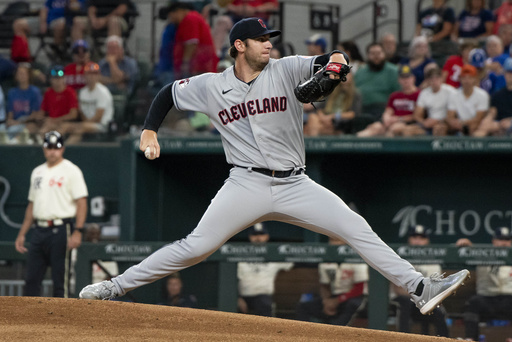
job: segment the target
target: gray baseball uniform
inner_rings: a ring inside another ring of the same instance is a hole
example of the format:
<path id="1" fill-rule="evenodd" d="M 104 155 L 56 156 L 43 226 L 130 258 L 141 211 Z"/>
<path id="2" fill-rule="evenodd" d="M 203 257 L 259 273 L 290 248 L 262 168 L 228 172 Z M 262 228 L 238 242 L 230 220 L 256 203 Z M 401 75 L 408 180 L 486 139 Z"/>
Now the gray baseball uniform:
<path id="1" fill-rule="evenodd" d="M 178 109 L 199 111 L 207 114 L 221 134 L 227 162 L 234 165 L 228 178 L 213 200 L 196 228 L 185 238 L 165 246 L 137 265 L 130 268 L 123 274 L 112 279 L 120 295 L 202 261 L 234 235 L 258 222 L 272 220 L 285 222 L 306 228 L 315 232 L 344 239 L 360 254 L 365 261 L 394 283 L 413 293 L 423 277 L 410 263 L 401 258 L 378 237 L 364 219 L 348 207 L 338 196 L 313 181 L 299 170 L 305 167 L 305 156 L 302 121 L 302 104 L 296 100 L 293 91 L 294 86 L 312 76 L 315 57 L 292 56 L 277 60 L 271 59 L 256 79 L 248 84 L 237 78 L 232 67 L 219 74 L 210 73 L 174 82 L 172 89 L 172 100 Z M 256 172 L 255 168 L 275 170 L 294 170 L 290 176 L 281 178 Z"/>

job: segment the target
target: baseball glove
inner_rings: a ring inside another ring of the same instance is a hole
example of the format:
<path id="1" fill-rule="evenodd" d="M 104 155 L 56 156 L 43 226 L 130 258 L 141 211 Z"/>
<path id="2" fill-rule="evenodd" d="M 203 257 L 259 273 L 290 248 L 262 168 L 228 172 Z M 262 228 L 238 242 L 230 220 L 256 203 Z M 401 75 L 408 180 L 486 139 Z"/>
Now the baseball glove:
<path id="1" fill-rule="evenodd" d="M 309 80 L 302 84 L 299 84 L 294 90 L 295 95 L 298 100 L 303 103 L 308 103 L 321 101 L 330 94 L 339 83 L 346 80 L 346 76 L 350 71 L 350 67 L 348 65 L 334 62 L 330 62 L 314 74 Z M 329 74 L 339 75 L 339 79 L 330 79 Z"/>

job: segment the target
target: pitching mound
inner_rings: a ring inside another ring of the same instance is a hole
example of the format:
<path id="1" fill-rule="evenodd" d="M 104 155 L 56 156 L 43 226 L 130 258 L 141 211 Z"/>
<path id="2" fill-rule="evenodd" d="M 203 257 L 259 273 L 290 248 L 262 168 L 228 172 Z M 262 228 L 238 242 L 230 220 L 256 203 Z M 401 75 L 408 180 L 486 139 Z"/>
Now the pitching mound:
<path id="1" fill-rule="evenodd" d="M 0 341 L 18 341 L 27 340 L 40 342 L 51 341 L 186 341 L 277 341 L 281 342 L 314 341 L 348 341 L 355 342 L 372 341 L 405 341 L 409 342 L 432 341 L 454 341 L 449 339 L 425 336 L 319 324 L 212 311 L 110 301 L 94 301 L 74 299 L 19 297 L 0 297 Z"/>

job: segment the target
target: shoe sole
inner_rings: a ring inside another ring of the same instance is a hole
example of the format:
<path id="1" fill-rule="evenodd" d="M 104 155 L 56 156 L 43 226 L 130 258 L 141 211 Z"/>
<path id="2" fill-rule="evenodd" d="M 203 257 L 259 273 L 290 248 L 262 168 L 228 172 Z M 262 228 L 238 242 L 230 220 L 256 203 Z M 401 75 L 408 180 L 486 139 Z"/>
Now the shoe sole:
<path id="1" fill-rule="evenodd" d="M 454 293 L 457 288 L 461 285 L 463 281 L 467 279 L 469 275 L 469 271 L 468 270 L 464 270 L 466 275 L 451 286 L 436 296 L 432 299 L 424 306 L 420 309 L 420 311 L 423 315 L 427 315 L 428 314 L 432 311 L 446 298 L 453 293 Z"/>

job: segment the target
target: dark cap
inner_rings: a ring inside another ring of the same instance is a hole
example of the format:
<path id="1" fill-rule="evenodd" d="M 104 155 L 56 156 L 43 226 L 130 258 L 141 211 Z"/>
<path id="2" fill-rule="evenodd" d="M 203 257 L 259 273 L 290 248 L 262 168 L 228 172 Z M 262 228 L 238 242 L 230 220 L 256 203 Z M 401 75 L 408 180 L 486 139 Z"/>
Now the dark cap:
<path id="1" fill-rule="evenodd" d="M 413 227 L 410 227 L 408 230 L 408 236 L 420 236 L 428 239 L 429 233 L 426 228 L 422 225 L 417 225 Z"/>
<path id="2" fill-rule="evenodd" d="M 280 35 L 282 31 L 276 30 L 269 30 L 263 20 L 258 18 L 245 18 L 236 23 L 232 28 L 229 34 L 230 45 L 232 46 L 237 39 L 244 40 L 250 38 L 254 38 L 269 34 L 271 38 Z"/>
<path id="3" fill-rule="evenodd" d="M 470 62 L 471 65 L 477 68 L 484 68 L 487 57 L 485 50 L 484 50 L 480 48 L 475 48 L 470 51 L 468 58 Z"/>
<path id="4" fill-rule="evenodd" d="M 45 134 L 44 139 L 43 147 L 46 148 L 53 148 L 60 149 L 65 146 L 64 145 L 63 139 L 61 134 L 59 132 L 55 131 L 50 131 Z"/>
<path id="5" fill-rule="evenodd" d="M 399 77 L 403 77 L 403 78 L 411 76 L 413 76 L 413 74 L 410 66 L 408 65 L 400 65 L 399 70 L 398 68 L 398 73 Z"/>
<path id="6" fill-rule="evenodd" d="M 72 51 L 74 54 L 79 52 L 79 50 L 81 47 L 84 51 L 85 52 L 89 50 L 89 47 L 88 42 L 82 39 L 79 39 L 75 41 L 72 46 Z"/>
<path id="7" fill-rule="evenodd" d="M 496 228 L 494 234 L 493 238 L 501 240 L 511 240 L 512 236 L 511 235 L 510 228 L 506 227 L 498 227 L 500 228 Z"/>
<path id="8" fill-rule="evenodd" d="M 50 71 L 50 76 L 53 77 L 64 77 L 65 75 L 64 71 L 64 67 L 60 65 L 57 65 L 53 67 L 52 68 Z"/>
<path id="9" fill-rule="evenodd" d="M 320 34 L 314 34 L 314 35 L 308 38 L 305 42 L 307 44 L 311 44 L 320 46 L 322 49 L 322 51 L 326 51 L 327 45 L 327 40 Z"/>
<path id="10" fill-rule="evenodd" d="M 268 234 L 268 232 L 267 230 L 262 223 L 256 223 L 255 225 L 249 228 L 248 233 L 250 235 L 261 235 Z"/>

